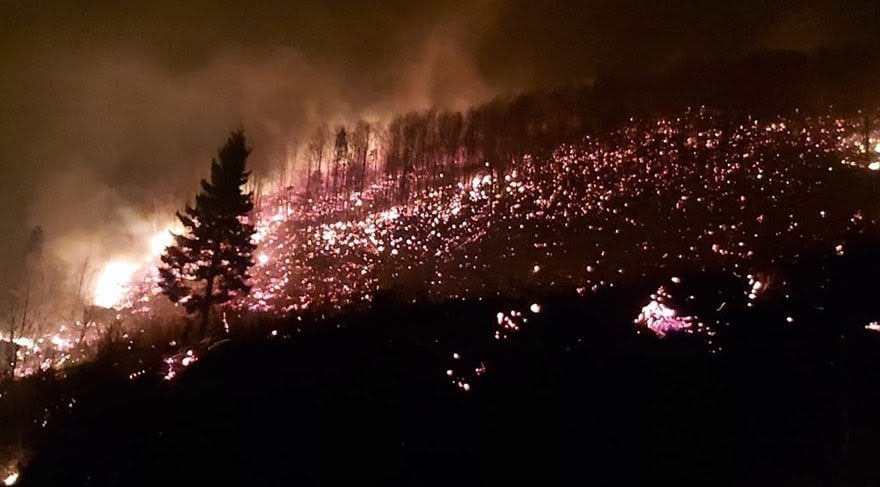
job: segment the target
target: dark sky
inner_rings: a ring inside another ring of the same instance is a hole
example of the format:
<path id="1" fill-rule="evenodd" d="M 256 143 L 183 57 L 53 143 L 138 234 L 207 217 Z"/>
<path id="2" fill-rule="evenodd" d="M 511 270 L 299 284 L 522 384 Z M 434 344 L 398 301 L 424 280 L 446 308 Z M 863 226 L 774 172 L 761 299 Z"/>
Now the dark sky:
<path id="1" fill-rule="evenodd" d="M 466 107 L 500 93 L 589 81 L 601 73 L 652 74 L 690 63 L 724 63 L 763 49 L 787 49 L 803 51 L 878 43 L 880 24 L 877 1 L 599 1 L 585 0 L 569 2 L 508 1 L 468 2 L 444 0 L 368 2 L 269 1 L 104 2 L 0 0 L 0 234 L 0 262 L 17 253 L 31 225 L 43 224 L 50 242 L 63 252 L 108 254 L 142 237 L 144 220 L 155 210 L 181 205 L 229 130 L 244 124 L 255 148 L 252 162 L 258 171 L 279 161 L 313 123 L 346 121 L 361 116 L 377 120 L 411 109 Z"/>

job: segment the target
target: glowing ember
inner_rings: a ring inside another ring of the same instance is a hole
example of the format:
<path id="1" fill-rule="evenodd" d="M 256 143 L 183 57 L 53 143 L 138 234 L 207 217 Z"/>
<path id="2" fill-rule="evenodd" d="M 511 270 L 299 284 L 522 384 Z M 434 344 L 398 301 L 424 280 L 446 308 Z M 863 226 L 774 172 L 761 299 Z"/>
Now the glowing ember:
<path id="1" fill-rule="evenodd" d="M 645 325 L 659 337 L 664 337 L 670 332 L 680 331 L 690 326 L 688 322 L 683 319 L 675 317 L 675 311 L 656 301 L 652 301 L 643 308 L 636 322 Z"/>
<path id="2" fill-rule="evenodd" d="M 72 341 L 64 338 L 56 334 L 51 337 L 50 343 L 58 349 L 63 350 L 72 347 L 73 345 Z"/>
<path id="3" fill-rule="evenodd" d="M 17 337 L 11 341 L 21 347 L 28 349 L 33 349 L 35 344 L 33 340 L 29 338 L 25 337 Z"/>
<path id="4" fill-rule="evenodd" d="M 97 280 L 95 289 L 93 302 L 98 306 L 106 308 L 114 308 L 124 304 L 129 289 L 130 281 L 133 275 L 139 268 L 139 266 L 125 261 L 112 261 L 107 263 Z"/>
<path id="5" fill-rule="evenodd" d="M 746 278 L 748 282 L 748 291 L 745 292 L 749 300 L 756 300 L 760 296 L 766 291 L 768 286 L 766 282 L 761 280 L 762 277 L 767 278 L 764 276 L 748 274 Z"/>
<path id="6" fill-rule="evenodd" d="M 189 349 L 184 352 L 182 352 L 164 359 L 166 370 L 163 379 L 169 381 L 175 379 L 184 368 L 188 367 L 198 361 L 199 358 L 192 349 Z"/>
<path id="7" fill-rule="evenodd" d="M 3 483 L 7 486 L 11 486 L 15 484 L 17 482 L 19 475 L 17 472 L 12 472 L 4 478 Z"/>
<path id="8" fill-rule="evenodd" d="M 665 304 L 671 297 L 662 286 L 655 294 L 651 296 L 652 300 L 648 304 L 644 306 L 634 322 L 645 326 L 661 338 L 665 337 L 669 333 L 685 330 L 691 327 L 694 318 L 686 316 L 682 317 L 678 316 L 676 311 Z"/>
<path id="9" fill-rule="evenodd" d="M 869 178 L 865 162 L 854 154 L 874 147 L 876 139 L 865 145 L 861 119 L 814 117 L 792 124 L 781 119 L 764 122 L 753 120 L 725 131 L 710 129 L 693 132 L 693 127 L 719 126 L 720 121 L 712 111 L 690 110 L 680 116 L 633 120 L 618 129 L 558 148 L 547 156 L 515 158 L 486 176 L 480 169 L 435 181 L 428 172 L 413 171 L 411 189 L 406 198 L 388 197 L 398 193 L 399 179 L 375 172 L 355 195 L 318 194 L 299 204 L 300 188 L 276 188 L 263 194 L 253 216 L 259 244 L 251 291 L 223 309 L 241 317 L 252 312 L 282 318 L 313 310 L 334 312 L 369 304 L 379 291 L 398 288 L 427 300 L 468 299 L 521 294 L 522 288 L 573 289 L 583 297 L 662 270 L 669 273 L 670 288 L 680 288 L 685 270 L 700 267 L 742 276 L 742 271 L 794 255 L 804 244 L 825 246 L 842 256 L 852 224 L 863 224 L 860 207 L 840 207 L 820 191 L 841 174 Z M 113 312 L 14 338 L 21 348 L 17 376 L 76 362 L 72 356 L 81 342 L 80 329 L 97 338 L 110 325 L 126 327 L 147 321 L 160 311 L 155 267 L 139 257 L 154 261 L 173 237 L 163 230 L 137 246 L 146 255 L 100 264 L 93 297 L 96 305 L 115 308 Z M 636 322 L 660 336 L 679 329 L 687 333 L 710 333 L 705 326 L 680 315 L 690 302 L 674 302 L 658 294 L 650 299 Z M 535 302 L 520 310 L 500 309 L 490 331 L 493 347 L 505 346 L 542 308 Z M 746 306 L 756 305 L 766 293 L 784 287 L 763 274 L 747 276 Z M 454 359 L 451 379 L 478 388 L 469 354 Z M 195 360 L 181 355 L 170 372 L 175 374 Z M 778 154 L 792 150 L 798 155 L 782 165 Z M 578 247 L 572 247 L 567 229 L 578 229 Z M 710 305 L 720 311 L 729 301 Z"/>

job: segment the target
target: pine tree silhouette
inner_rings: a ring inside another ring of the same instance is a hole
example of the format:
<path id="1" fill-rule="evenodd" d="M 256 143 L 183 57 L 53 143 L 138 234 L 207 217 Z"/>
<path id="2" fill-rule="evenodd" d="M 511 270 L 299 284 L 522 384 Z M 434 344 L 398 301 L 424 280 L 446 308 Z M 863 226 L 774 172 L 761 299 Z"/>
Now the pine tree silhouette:
<path id="1" fill-rule="evenodd" d="M 178 211 L 177 216 L 185 229 L 181 235 L 174 235 L 175 243 L 164 250 L 160 267 L 160 287 L 172 302 L 182 304 L 189 314 L 200 313 L 200 336 L 205 335 L 212 307 L 248 293 L 250 289 L 248 269 L 253 265 L 252 256 L 256 246 L 251 240 L 255 231 L 253 225 L 244 222 L 245 218 L 253 208 L 253 193 L 243 193 L 241 187 L 247 182 L 246 161 L 250 153 L 242 129 L 232 133 L 211 164 L 210 182 L 203 179 L 201 183 L 202 191 L 197 195 L 195 207 L 187 205 L 183 215 Z"/>

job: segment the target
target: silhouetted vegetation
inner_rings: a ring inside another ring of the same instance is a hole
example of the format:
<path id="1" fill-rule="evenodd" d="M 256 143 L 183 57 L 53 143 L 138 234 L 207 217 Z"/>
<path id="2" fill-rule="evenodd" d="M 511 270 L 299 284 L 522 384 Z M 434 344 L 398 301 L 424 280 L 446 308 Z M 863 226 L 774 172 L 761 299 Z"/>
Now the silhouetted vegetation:
<path id="1" fill-rule="evenodd" d="M 724 275 L 695 272 L 682 278 L 704 316 L 715 311 L 712 296 L 728 301 L 727 309 L 714 313 L 726 323 L 717 338 L 725 353 L 711 355 L 703 339 L 685 334 L 661 339 L 633 333 L 629 310 L 639 307 L 653 279 L 586 298 L 562 291 L 530 297 L 543 303 L 543 310 L 521 333 L 502 346 L 489 339 L 496 310 L 520 306 L 530 301 L 507 299 L 408 305 L 387 294 L 367 313 L 341 316 L 329 324 L 316 315 L 303 321 L 256 323 L 249 334 L 217 348 L 174 383 L 147 376 L 132 381 L 122 376 L 109 355 L 96 364 L 69 371 L 66 381 L 41 376 L 15 385 L 16 404 L 39 404 L 49 396 L 76 403 L 63 414 L 51 414 L 46 429 L 34 425 L 38 448 L 22 477 L 25 485 L 287 484 L 292 483 L 379 482 L 387 484 L 444 483 L 566 482 L 572 479 L 620 484 L 662 481 L 707 485 L 863 485 L 880 480 L 880 470 L 873 458 L 880 444 L 880 394 L 880 336 L 863 328 L 875 308 L 878 241 L 875 234 L 854 237 L 844 258 L 822 251 L 809 251 L 801 264 L 779 266 L 777 278 L 788 282 L 794 305 L 767 303 L 755 309 L 736 304 L 740 281 Z M 473 367 L 479 359 L 489 366 L 468 393 L 449 384 L 445 369 Z M 799 317 L 795 327 L 781 318 L 788 313 Z"/>
<path id="2" fill-rule="evenodd" d="M 385 128 L 360 121 L 354 130 L 340 127 L 333 138 L 325 125 L 314 133 L 309 144 L 308 171 L 303 185 L 306 196 L 336 195 L 344 199 L 361 190 L 365 183 L 390 178 L 397 188 L 388 198 L 405 202 L 412 192 L 443 182 L 453 181 L 487 168 L 499 172 L 524 155 L 543 155 L 566 143 L 579 143 L 584 136 L 610 130 L 633 117 L 647 117 L 678 112 L 703 105 L 719 111 L 731 127 L 754 117 L 821 115 L 831 110 L 838 116 L 851 116 L 862 111 L 873 113 L 880 103 L 876 94 L 880 81 L 880 55 L 875 51 L 846 49 L 805 53 L 774 51 L 758 53 L 728 65 L 689 65 L 659 75 L 634 77 L 622 75 L 601 76 L 591 84 L 502 96 L 463 112 L 414 112 L 395 117 Z"/>
<path id="3" fill-rule="evenodd" d="M 195 206 L 187 206 L 184 215 L 178 212 L 177 216 L 185 229 L 183 233 L 174 237 L 175 243 L 165 249 L 159 271 L 161 277 L 160 286 L 171 301 L 182 304 L 189 314 L 200 312 L 200 335 L 204 335 L 212 306 L 223 303 L 250 290 L 248 270 L 253 264 L 252 254 L 257 245 L 252 241 L 254 226 L 241 220 L 253 209 L 253 193 L 243 194 L 241 188 L 247 181 L 246 160 L 250 152 L 242 131 L 235 131 L 229 138 L 212 163 L 210 181 L 201 180 L 202 192 L 196 196 Z"/>

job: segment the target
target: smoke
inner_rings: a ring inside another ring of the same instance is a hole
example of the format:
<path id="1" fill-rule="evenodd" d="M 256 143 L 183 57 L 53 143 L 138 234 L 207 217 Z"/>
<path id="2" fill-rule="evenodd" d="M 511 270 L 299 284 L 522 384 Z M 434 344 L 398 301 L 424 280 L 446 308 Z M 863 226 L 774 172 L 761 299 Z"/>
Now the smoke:
<path id="1" fill-rule="evenodd" d="M 878 10 L 872 3 L 855 0 L 851 9 L 839 2 L 815 2 L 806 18 L 785 5 L 756 12 L 754 2 L 733 2 L 714 15 L 699 2 L 679 2 L 669 6 L 583 2 L 545 6 L 519 0 L 463 3 L 443 0 L 368 2 L 346 5 L 314 1 L 223 4 L 195 1 L 157 7 L 137 0 L 114 8 L 73 3 L 10 2 L 2 5 L 5 19 L 0 31 L 4 54 L 0 59 L 0 231 L 0 276 L 9 275 L 20 258 L 30 226 L 43 226 L 48 249 L 77 269 L 84 260 L 106 261 L 118 255 L 140 255 L 154 231 L 161 230 L 198 188 L 198 179 L 206 175 L 210 160 L 231 130 L 244 126 L 252 148 L 251 168 L 258 177 L 270 177 L 304 146 L 316 123 L 350 123 L 360 118 L 380 123 L 401 112 L 429 109 L 463 109 L 502 93 L 589 79 L 600 70 L 651 70 L 703 52 L 719 60 L 762 46 L 813 47 L 868 38 Z M 829 40 L 842 24 L 847 35 Z"/>
<path id="2" fill-rule="evenodd" d="M 353 77 L 349 66 L 311 61 L 300 50 L 285 46 L 215 49 L 200 63 L 181 69 L 139 49 L 112 48 L 80 53 L 41 53 L 27 72 L 19 72 L 19 87 L 31 101 L 3 122 L 3 171 L 2 214 L 4 241 L 0 250 L 9 270 L 31 226 L 40 225 L 46 230 L 48 249 L 76 268 L 86 259 L 96 263 L 121 255 L 140 255 L 150 236 L 171 222 L 174 210 L 181 208 L 198 189 L 198 179 L 206 175 L 211 159 L 231 129 L 244 127 L 253 150 L 249 168 L 259 177 L 272 177 L 319 123 L 351 123 L 363 117 L 379 122 L 403 111 L 433 107 L 461 109 L 486 99 L 495 92 L 481 78 L 450 31 L 425 34 L 395 66 L 360 75 L 381 81 L 383 88 Z"/>

